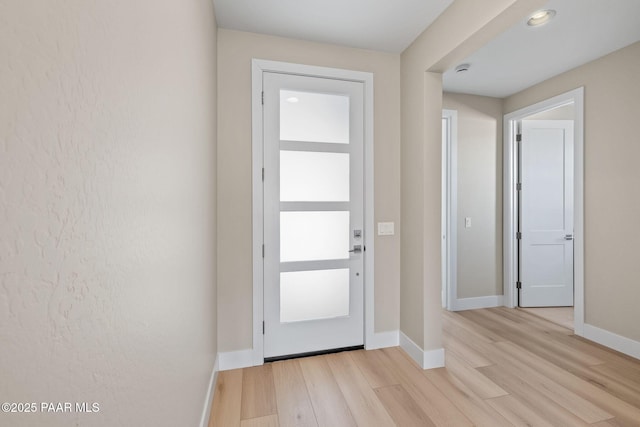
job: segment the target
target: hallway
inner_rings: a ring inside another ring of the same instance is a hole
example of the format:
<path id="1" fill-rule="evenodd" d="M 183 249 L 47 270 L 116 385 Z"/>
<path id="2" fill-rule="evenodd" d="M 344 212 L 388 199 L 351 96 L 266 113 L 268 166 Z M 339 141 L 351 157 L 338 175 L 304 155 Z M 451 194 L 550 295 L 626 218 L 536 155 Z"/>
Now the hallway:
<path id="1" fill-rule="evenodd" d="M 521 425 L 548 426 L 637 426 L 640 419 L 640 361 L 574 336 L 570 330 L 520 310 L 495 308 L 453 313 L 444 311 L 443 318 L 446 355 L 446 368 L 421 371 L 400 348 L 342 353 L 273 363 L 262 366 L 220 373 L 213 406 L 210 426 L 443 426 L 498 426 Z"/>

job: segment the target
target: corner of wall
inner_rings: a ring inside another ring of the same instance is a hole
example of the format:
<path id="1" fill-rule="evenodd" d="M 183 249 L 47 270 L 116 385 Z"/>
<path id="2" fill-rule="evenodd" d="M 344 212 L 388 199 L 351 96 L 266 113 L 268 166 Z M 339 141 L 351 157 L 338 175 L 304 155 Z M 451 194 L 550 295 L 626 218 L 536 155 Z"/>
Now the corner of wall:
<path id="1" fill-rule="evenodd" d="M 204 427 L 208 426 L 210 418 L 213 402 L 215 395 L 219 370 L 219 353 L 216 357 L 209 383 L 205 397 L 203 412 L 201 418 L 200 427 Z"/>
<path id="2" fill-rule="evenodd" d="M 399 345 L 399 335 L 400 333 L 397 329 L 392 331 L 378 332 L 373 334 L 373 339 L 365 344 L 366 350 L 371 350 L 378 349 L 382 348 L 395 347 Z"/>
<path id="3" fill-rule="evenodd" d="M 400 331 L 400 347 L 423 369 L 431 369 L 445 367 L 445 353 L 444 348 L 440 348 L 432 350 L 424 350 L 403 333 Z"/>

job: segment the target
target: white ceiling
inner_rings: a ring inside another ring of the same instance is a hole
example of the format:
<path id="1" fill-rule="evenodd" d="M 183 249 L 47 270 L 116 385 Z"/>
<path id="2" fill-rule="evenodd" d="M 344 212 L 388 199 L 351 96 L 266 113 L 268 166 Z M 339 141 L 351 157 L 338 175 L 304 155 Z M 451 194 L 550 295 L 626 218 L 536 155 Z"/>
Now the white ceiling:
<path id="1" fill-rule="evenodd" d="M 463 61 L 472 64 L 467 73 L 446 72 L 443 79 L 444 89 L 448 91 L 498 97 L 505 97 L 566 71 L 640 40 L 640 0 L 550 0 L 546 7 L 557 11 L 555 18 L 546 25 L 535 28 L 526 26 L 526 18 Z M 325 0 L 312 2 L 303 0 L 213 0 L 219 27 L 381 51 L 400 53 L 451 4 L 454 0 Z"/>
<path id="2" fill-rule="evenodd" d="M 524 18 L 519 24 L 502 34 L 461 62 L 472 64 L 468 72 L 456 73 L 452 70 L 445 72 L 443 78 L 444 89 L 448 91 L 498 97 L 505 97 L 640 40 L 640 0 L 550 0 L 545 8 L 557 10 L 556 18 L 541 27 L 528 27 Z"/>
<path id="3" fill-rule="evenodd" d="M 294 0 L 213 0 L 218 24 L 222 28 L 239 30 L 374 50 L 397 53 L 401 52 L 451 4 L 454 0 L 324 0 L 316 1 Z"/>

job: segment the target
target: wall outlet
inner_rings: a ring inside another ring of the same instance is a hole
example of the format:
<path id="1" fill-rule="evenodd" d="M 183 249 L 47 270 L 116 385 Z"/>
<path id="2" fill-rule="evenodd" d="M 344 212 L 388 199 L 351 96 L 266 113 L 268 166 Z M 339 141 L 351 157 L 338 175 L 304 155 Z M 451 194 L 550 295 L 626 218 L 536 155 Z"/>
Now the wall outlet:
<path id="1" fill-rule="evenodd" d="M 465 217 L 465 228 L 470 228 L 471 226 L 471 218 L 469 217 Z"/>

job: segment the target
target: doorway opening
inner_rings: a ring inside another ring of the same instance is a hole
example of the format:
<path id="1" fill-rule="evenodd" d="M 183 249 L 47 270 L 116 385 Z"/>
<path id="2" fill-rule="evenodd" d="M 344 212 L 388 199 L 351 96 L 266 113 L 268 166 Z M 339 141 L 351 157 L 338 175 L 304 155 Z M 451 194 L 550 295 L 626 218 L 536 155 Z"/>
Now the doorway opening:
<path id="1" fill-rule="evenodd" d="M 513 307 L 574 307 L 573 329 L 581 336 L 584 322 L 584 296 L 583 159 L 583 87 L 505 115 L 504 126 L 504 281 L 505 306 Z M 543 315 L 554 311 L 537 310 Z"/>

